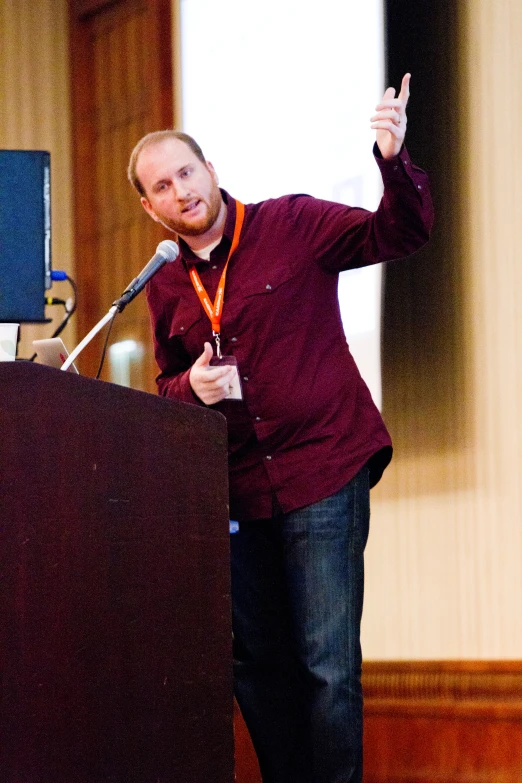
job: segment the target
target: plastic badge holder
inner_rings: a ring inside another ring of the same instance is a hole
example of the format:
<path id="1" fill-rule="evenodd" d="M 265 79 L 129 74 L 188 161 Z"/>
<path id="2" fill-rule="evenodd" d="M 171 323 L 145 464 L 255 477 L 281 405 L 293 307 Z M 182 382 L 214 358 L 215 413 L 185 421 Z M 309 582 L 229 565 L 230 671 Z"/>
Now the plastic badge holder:
<path id="1" fill-rule="evenodd" d="M 233 356 L 222 356 L 221 358 L 214 356 L 210 362 L 210 366 L 222 366 L 227 365 L 236 367 L 236 372 L 232 383 L 230 391 L 225 398 L 228 400 L 242 400 L 243 398 L 242 390 L 237 362 L 237 359 Z"/>

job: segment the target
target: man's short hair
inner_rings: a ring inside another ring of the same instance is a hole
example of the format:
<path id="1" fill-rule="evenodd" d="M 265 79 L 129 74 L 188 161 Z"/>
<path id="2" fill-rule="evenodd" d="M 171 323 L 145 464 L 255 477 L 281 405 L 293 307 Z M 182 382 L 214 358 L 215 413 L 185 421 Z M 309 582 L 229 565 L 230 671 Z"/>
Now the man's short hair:
<path id="1" fill-rule="evenodd" d="M 171 138 L 176 139 L 186 144 L 194 153 L 201 162 L 206 163 L 205 158 L 201 149 L 197 142 L 189 135 L 181 131 L 170 129 L 152 132 L 139 139 L 131 154 L 127 172 L 129 180 L 141 196 L 146 196 L 145 191 L 137 175 L 136 169 L 139 156 L 146 147 L 153 146 Z"/>

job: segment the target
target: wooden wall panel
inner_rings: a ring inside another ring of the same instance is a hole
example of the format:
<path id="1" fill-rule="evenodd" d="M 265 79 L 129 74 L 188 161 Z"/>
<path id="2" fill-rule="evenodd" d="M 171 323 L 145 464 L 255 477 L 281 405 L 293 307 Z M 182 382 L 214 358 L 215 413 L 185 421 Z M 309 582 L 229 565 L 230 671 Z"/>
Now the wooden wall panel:
<path id="1" fill-rule="evenodd" d="M 255 752 L 250 737 L 249 733 L 240 711 L 238 704 L 234 700 L 234 730 L 235 752 L 235 769 L 236 783 L 262 783 L 261 775 Z"/>
<path id="2" fill-rule="evenodd" d="M 436 201 L 436 224 L 432 242 L 424 254 L 389 267 L 384 333 L 384 414 L 395 444 L 394 460 L 372 495 L 372 528 L 367 551 L 367 585 L 363 634 L 364 654 L 373 659 L 522 658 L 522 624 L 518 620 L 522 603 L 522 449 L 522 420 L 519 414 L 522 387 L 522 267 L 519 256 L 519 228 L 522 223 L 522 148 L 517 137 L 522 115 L 519 96 L 522 70 L 522 4 L 513 0 L 464 0 L 458 3 L 435 3 L 425 0 L 409 4 L 388 0 L 388 23 L 396 29 L 387 54 L 396 61 L 396 74 L 412 70 L 411 94 L 407 143 L 414 159 L 429 169 Z"/>
<path id="3" fill-rule="evenodd" d="M 158 241 L 166 236 L 166 231 L 155 224 L 146 215 L 126 178 L 126 170 L 130 153 L 136 142 L 147 132 L 172 125 L 171 17 L 169 0 L 118 0 L 118 2 L 72 3 L 71 10 L 75 179 L 84 184 L 77 194 L 75 223 L 77 242 L 77 260 L 80 289 L 79 329 L 83 335 L 96 323 L 154 253 Z M 149 319 L 145 299 L 143 295 L 115 320 L 110 342 L 132 338 L 145 347 L 144 361 L 140 377 L 134 378 L 134 387 L 155 391 L 154 377 L 158 372 L 152 355 Z M 85 352 L 79 364 L 87 374 L 95 374 L 101 350 L 102 333 Z M 103 377 L 109 377 L 106 367 Z"/>
<path id="4" fill-rule="evenodd" d="M 54 269 L 64 270 L 74 278 L 71 157 L 71 128 L 69 108 L 68 20 L 66 0 L 39 0 L 29 3 L 23 3 L 16 0 L 4 0 L 0 4 L 0 149 L 48 150 L 51 155 L 52 260 Z M 64 313 L 63 307 L 46 307 L 46 317 L 53 321 L 45 325 L 22 325 L 19 357 L 30 357 L 33 353 L 32 340 L 49 337 L 62 320 Z M 63 282 L 54 284 L 53 295 L 66 300 L 72 293 L 70 286 Z M 74 316 L 62 337 L 71 348 L 76 340 Z"/>
<path id="5" fill-rule="evenodd" d="M 365 715 L 365 783 L 519 783 L 522 779 L 522 662 L 472 661 L 426 661 L 422 662 L 367 662 L 364 667 Z"/>
<path id="6" fill-rule="evenodd" d="M 363 683 L 365 698 L 364 740 L 365 761 L 364 783 L 519 783 L 522 779 L 522 663 L 515 661 L 425 661 L 387 662 L 371 661 L 363 664 Z M 261 783 L 261 777 L 246 728 L 236 707 L 235 723 L 237 783 Z"/>

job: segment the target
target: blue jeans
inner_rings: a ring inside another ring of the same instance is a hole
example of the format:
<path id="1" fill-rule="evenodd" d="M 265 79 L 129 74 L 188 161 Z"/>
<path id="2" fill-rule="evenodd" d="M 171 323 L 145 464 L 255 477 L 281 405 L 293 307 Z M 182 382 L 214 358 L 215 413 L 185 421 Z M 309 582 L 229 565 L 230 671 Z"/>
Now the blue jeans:
<path id="1" fill-rule="evenodd" d="M 360 783 L 362 779 L 362 703 L 360 629 L 364 583 L 364 553 L 369 527 L 369 471 L 365 466 L 342 490 L 327 499 L 287 514 L 279 513 L 269 520 L 240 523 L 239 532 L 231 536 L 235 693 L 257 754 L 264 783 Z"/>

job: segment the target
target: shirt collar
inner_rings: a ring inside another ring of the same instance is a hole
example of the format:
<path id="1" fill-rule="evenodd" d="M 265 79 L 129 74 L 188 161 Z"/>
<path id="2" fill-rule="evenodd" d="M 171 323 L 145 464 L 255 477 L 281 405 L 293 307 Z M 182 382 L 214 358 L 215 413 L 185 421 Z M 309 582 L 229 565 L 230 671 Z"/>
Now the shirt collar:
<path id="1" fill-rule="evenodd" d="M 224 201 L 227 206 L 227 215 L 223 234 L 219 245 L 213 250 L 211 255 L 214 254 L 214 259 L 220 261 L 222 256 L 226 258 L 230 249 L 234 232 L 236 216 L 236 204 L 235 199 L 228 194 L 225 190 L 220 189 L 221 194 Z M 199 264 L 209 265 L 210 261 L 199 257 L 194 253 L 183 239 L 179 238 L 179 243 L 182 257 L 188 266 Z"/>

